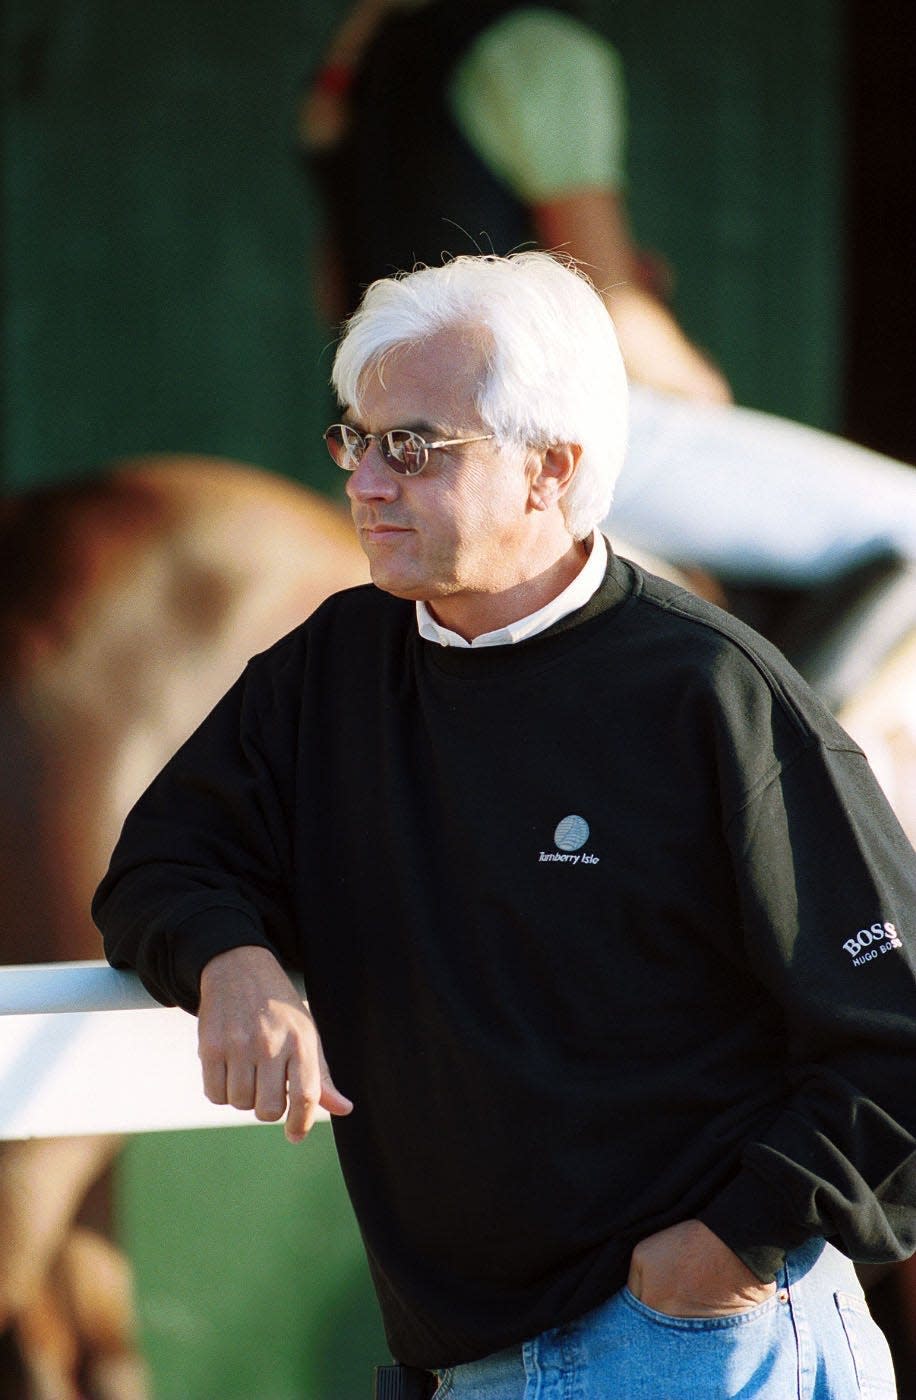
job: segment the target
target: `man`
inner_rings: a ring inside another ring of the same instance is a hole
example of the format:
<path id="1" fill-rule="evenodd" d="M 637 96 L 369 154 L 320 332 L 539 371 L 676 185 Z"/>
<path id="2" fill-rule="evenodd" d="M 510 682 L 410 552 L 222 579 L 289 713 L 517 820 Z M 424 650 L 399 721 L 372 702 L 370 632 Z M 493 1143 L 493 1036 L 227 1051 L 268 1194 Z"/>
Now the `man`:
<path id="1" fill-rule="evenodd" d="M 334 595 L 306 623 L 258 659 L 163 772 L 130 815 L 94 907 L 113 964 L 135 967 L 156 996 L 198 1012 L 205 1092 L 304 1137 L 320 1105 L 328 1110 L 396 1358 L 439 1375 L 442 1395 L 509 1400 L 554 1394 L 660 1400 L 683 1388 L 699 1397 L 893 1394 L 890 1363 L 847 1258 L 901 1259 L 916 1249 L 914 858 L 862 755 L 771 646 L 717 609 L 613 556 L 594 524 L 605 516 L 624 450 L 626 385 L 609 318 L 587 280 L 544 253 L 465 259 L 372 285 L 339 346 L 333 378 L 346 413 L 327 433 L 375 584 Z M 281 963 L 302 969 L 311 1009 L 305 1010 Z"/>

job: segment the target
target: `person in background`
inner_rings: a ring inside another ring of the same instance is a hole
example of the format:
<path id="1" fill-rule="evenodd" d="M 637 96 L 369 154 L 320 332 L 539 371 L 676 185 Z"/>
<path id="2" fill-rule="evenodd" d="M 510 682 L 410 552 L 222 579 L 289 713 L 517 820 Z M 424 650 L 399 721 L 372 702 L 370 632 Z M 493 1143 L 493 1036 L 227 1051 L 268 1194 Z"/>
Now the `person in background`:
<path id="1" fill-rule="evenodd" d="M 601 532 L 626 443 L 626 383 L 609 316 L 587 279 L 545 252 L 466 258 L 372 284 L 339 345 L 333 374 L 343 417 L 326 431 L 374 582 L 333 596 L 295 631 L 256 658 L 130 813 L 93 907 L 112 964 L 135 969 L 156 998 L 196 1013 L 206 1094 L 285 1125 L 295 1142 L 327 1108 L 396 1360 L 449 1400 L 523 1400 L 550 1389 L 586 1400 L 665 1400 L 682 1391 L 703 1400 L 840 1400 L 895 1393 L 890 1354 L 868 1311 L 850 1259 L 899 1260 L 916 1250 L 916 858 L 859 750 L 776 650 L 724 611 L 614 555 Z M 307 1008 L 283 967 L 304 973 Z"/>
<path id="2" fill-rule="evenodd" d="M 301 148 L 322 195 L 327 230 L 316 285 L 319 304 L 330 323 L 351 312 L 370 281 L 418 263 L 438 264 L 445 252 L 507 251 L 531 244 L 567 252 L 588 269 L 614 319 L 632 388 L 629 450 L 609 525 L 624 541 L 684 567 L 697 566 L 730 583 L 794 589 L 818 585 L 889 552 L 916 563 L 916 470 L 808 426 L 733 405 L 726 378 L 688 338 L 652 287 L 630 229 L 625 200 L 627 118 L 623 64 L 614 47 L 581 19 L 579 5 L 556 0 L 358 0 L 347 13 L 303 98 L 298 119 Z"/>

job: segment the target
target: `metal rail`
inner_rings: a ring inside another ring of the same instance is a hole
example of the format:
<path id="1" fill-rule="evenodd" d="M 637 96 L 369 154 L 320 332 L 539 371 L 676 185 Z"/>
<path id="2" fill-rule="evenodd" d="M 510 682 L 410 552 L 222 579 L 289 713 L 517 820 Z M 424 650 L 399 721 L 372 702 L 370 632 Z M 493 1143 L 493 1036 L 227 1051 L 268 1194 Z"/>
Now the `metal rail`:
<path id="1" fill-rule="evenodd" d="M 210 1104 L 203 1095 L 194 1018 L 177 1008 L 163 1008 L 145 991 L 135 974 L 114 970 L 102 961 L 0 967 L 0 1140 L 101 1133 L 127 1133 L 257 1123 L 253 1113 Z"/>

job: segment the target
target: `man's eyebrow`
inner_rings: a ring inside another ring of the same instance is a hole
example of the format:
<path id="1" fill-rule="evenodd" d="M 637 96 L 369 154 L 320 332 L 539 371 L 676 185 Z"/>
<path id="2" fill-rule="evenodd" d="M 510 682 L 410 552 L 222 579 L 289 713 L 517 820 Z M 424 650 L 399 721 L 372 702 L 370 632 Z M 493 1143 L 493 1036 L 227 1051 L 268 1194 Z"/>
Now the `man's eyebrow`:
<path id="1" fill-rule="evenodd" d="M 431 439 L 447 436 L 442 429 L 426 420 L 412 420 L 414 421 L 401 422 L 396 426 L 405 428 L 423 435 Z"/>
<path id="2" fill-rule="evenodd" d="M 404 429 L 418 433 L 430 440 L 447 439 L 451 436 L 451 432 L 431 423 L 427 420 L 400 420 L 388 425 L 382 432 L 390 431 L 394 429 Z M 354 416 L 350 410 L 346 410 L 342 416 L 341 421 L 360 432 L 366 432 L 364 425 Z"/>

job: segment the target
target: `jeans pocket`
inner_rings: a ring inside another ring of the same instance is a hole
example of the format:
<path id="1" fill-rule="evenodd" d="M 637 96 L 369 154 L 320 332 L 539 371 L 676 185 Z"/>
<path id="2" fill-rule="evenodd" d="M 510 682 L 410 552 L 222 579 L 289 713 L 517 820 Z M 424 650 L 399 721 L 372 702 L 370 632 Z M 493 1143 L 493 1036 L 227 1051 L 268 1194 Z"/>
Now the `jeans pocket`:
<path id="1" fill-rule="evenodd" d="M 716 1332 L 744 1326 L 767 1316 L 780 1306 L 781 1300 L 779 1294 L 775 1292 L 754 1307 L 737 1312 L 708 1317 L 679 1317 L 657 1311 L 637 1298 L 626 1286 L 621 1295 L 624 1302 L 648 1321 L 659 1325 L 689 1332 Z"/>
<path id="2" fill-rule="evenodd" d="M 798 1379 L 798 1346 L 790 1307 L 777 1292 L 749 1310 L 714 1317 L 682 1318 L 659 1312 L 639 1300 L 626 1288 L 615 1296 L 608 1312 L 604 1354 L 611 1382 L 601 1394 L 620 1400 L 669 1400 L 678 1395 L 702 1400 L 731 1396 L 754 1396 L 761 1400 L 801 1400 Z"/>
<path id="3" fill-rule="evenodd" d="M 856 1295 L 838 1291 L 833 1295 L 853 1361 L 862 1400 L 893 1400 L 897 1393 L 891 1354 L 886 1338 L 871 1316 L 865 1299 Z"/>

